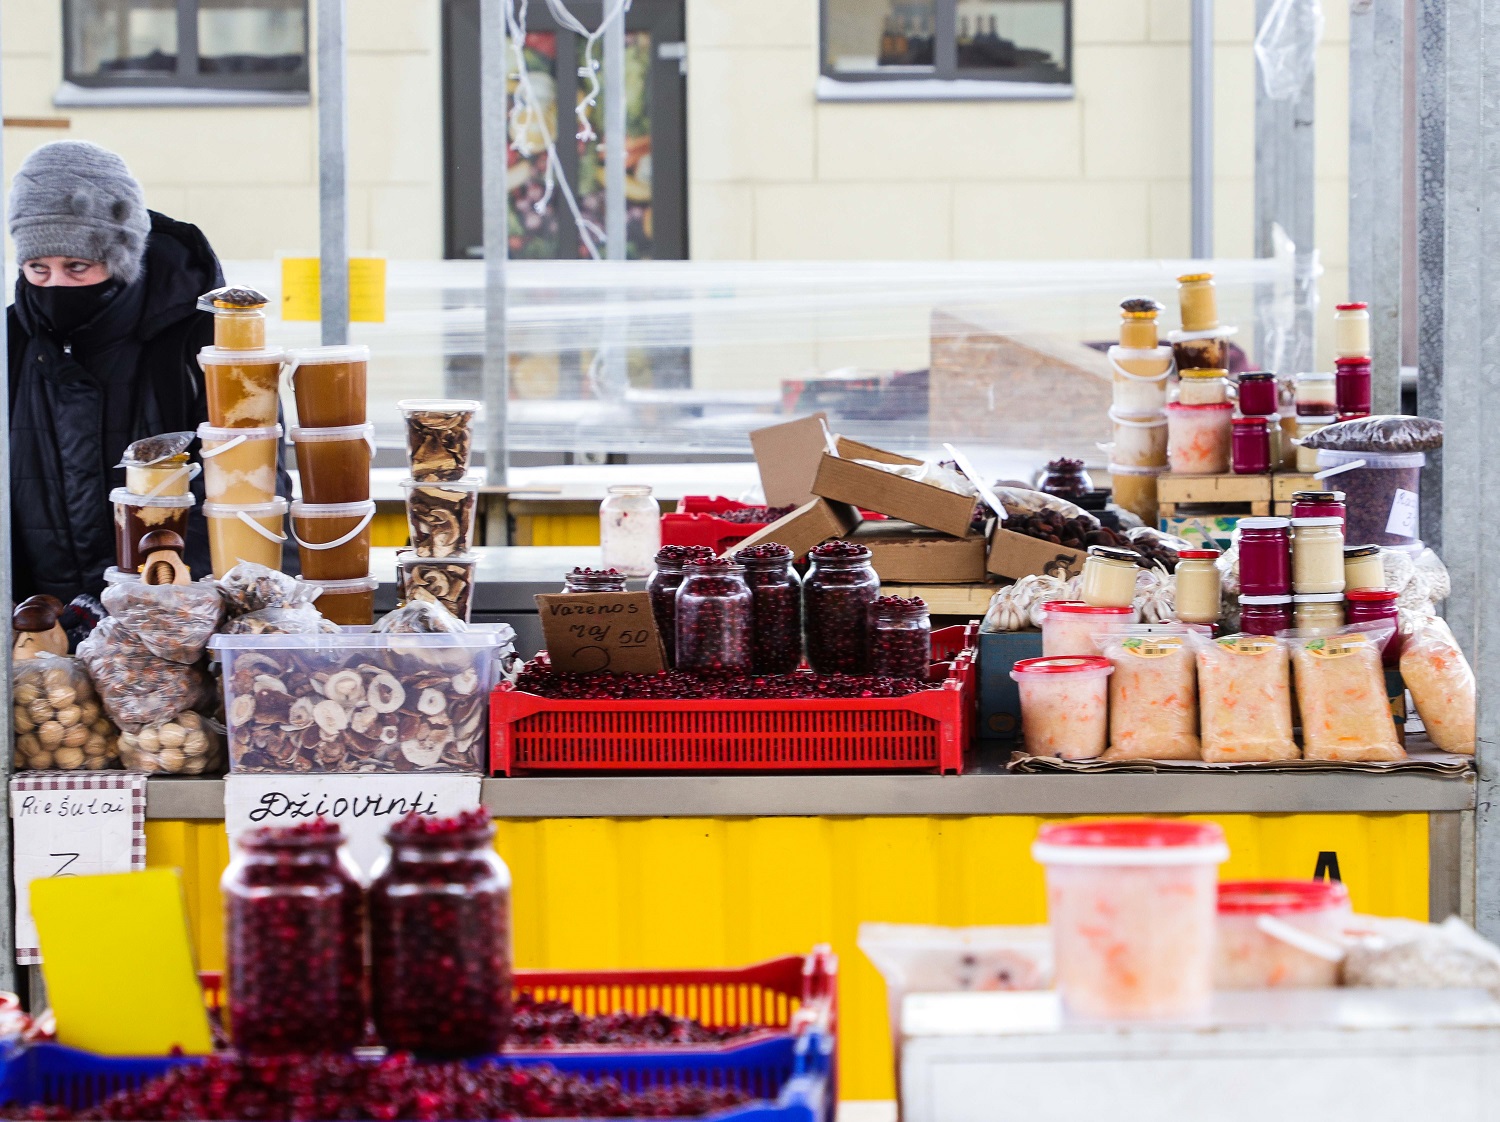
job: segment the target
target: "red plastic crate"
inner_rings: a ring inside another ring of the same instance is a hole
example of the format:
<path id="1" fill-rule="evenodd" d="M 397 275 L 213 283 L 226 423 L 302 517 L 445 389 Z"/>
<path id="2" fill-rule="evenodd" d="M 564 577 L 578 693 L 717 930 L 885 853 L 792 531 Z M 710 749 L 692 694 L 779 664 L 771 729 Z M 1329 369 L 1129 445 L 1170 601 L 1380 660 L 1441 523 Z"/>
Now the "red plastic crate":
<path id="1" fill-rule="evenodd" d="M 493 693 L 491 707 L 491 766 L 499 777 L 530 773 L 666 771 L 706 772 L 883 770 L 961 772 L 973 729 L 977 674 L 976 623 L 933 632 L 934 676 L 942 675 L 941 687 L 900 698 L 859 700 L 677 701 L 587 701 L 548 699 L 518 691 L 504 682 Z"/>
<path id="2" fill-rule="evenodd" d="M 720 512 L 745 509 L 751 505 L 719 496 L 686 496 L 678 501 L 677 511 L 662 515 L 662 545 L 706 546 L 721 554 L 732 548 L 747 537 L 765 528 L 769 523 L 733 522 L 717 517 Z M 861 512 L 863 520 L 884 520 L 886 516 L 873 512 Z"/>

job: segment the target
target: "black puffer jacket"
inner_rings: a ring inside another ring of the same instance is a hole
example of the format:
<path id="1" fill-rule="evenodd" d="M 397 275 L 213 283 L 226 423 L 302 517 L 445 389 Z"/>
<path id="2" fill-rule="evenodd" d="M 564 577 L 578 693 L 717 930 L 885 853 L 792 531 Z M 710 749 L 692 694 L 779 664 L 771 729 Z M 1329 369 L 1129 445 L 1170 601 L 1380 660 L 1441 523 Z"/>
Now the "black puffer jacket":
<path id="1" fill-rule="evenodd" d="M 129 442 L 153 434 L 196 429 L 207 417 L 203 375 L 195 359 L 199 350 L 213 342 L 212 315 L 196 309 L 197 296 L 225 283 L 216 256 L 198 227 L 152 212 L 143 274 L 67 340 L 59 339 L 29 309 L 23 276 L 8 315 L 13 584 L 15 598 L 47 592 L 66 602 L 79 593 L 100 594 L 104 569 L 114 563 L 114 532 L 109 490 L 124 483 L 124 470 L 115 467 Z M 208 572 L 207 538 L 202 517 L 195 506 L 189 524 L 188 559 L 196 576 Z M 194 483 L 201 504 L 201 479 Z"/>

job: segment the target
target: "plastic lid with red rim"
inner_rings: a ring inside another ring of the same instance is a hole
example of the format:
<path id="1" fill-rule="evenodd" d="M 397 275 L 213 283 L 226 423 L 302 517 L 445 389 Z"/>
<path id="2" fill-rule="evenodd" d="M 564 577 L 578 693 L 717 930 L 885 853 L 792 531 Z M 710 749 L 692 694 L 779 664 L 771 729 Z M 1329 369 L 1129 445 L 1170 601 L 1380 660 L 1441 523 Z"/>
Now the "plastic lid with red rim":
<path id="1" fill-rule="evenodd" d="M 1335 358 L 1335 366 L 1367 366 L 1371 365 L 1372 359 L 1368 356 L 1341 356 Z"/>
<path id="2" fill-rule="evenodd" d="M 1196 410 L 1209 411 L 1229 411 L 1235 408 L 1234 403 L 1228 402 L 1197 404 L 1191 404 L 1179 402 L 1169 402 L 1166 407 L 1168 411 L 1192 411 Z"/>
<path id="3" fill-rule="evenodd" d="M 1120 615 L 1133 613 L 1134 607 L 1095 606 L 1079 601 L 1047 601 L 1042 606 L 1044 612 L 1056 612 L 1066 614 L 1097 615 Z"/>
<path id="4" fill-rule="evenodd" d="M 1150 848 L 1205 847 L 1225 844 L 1225 836 L 1221 827 L 1215 824 L 1181 820 L 1141 818 L 1105 820 L 1077 823 L 1061 823 L 1042 826 L 1037 841 L 1042 845 L 1099 848 Z"/>
<path id="5" fill-rule="evenodd" d="M 1346 908 L 1349 902 L 1349 892 L 1342 883 L 1335 881 L 1307 880 L 1256 880 L 1223 882 L 1218 885 L 1218 910 L 1220 914 L 1245 915 L 1285 915 Z"/>
<path id="6" fill-rule="evenodd" d="M 1269 416 L 1237 416 L 1232 419 L 1232 425 L 1237 426 L 1255 424 L 1265 426 L 1269 423 Z"/>
<path id="7" fill-rule="evenodd" d="M 1399 591 L 1376 589 L 1356 589 L 1348 591 L 1345 595 L 1347 599 L 1358 602 L 1371 603 L 1386 603 L 1395 602 L 1400 595 Z"/>
<path id="8" fill-rule="evenodd" d="M 1108 671 L 1112 666 L 1107 658 L 1093 656 L 1045 656 L 1018 661 L 1013 665 L 1012 672 L 1018 674 L 1062 674 L 1084 672 Z"/>
<path id="9" fill-rule="evenodd" d="M 1344 311 L 1345 310 L 1367 310 L 1369 305 L 1365 302 L 1349 302 L 1336 304 L 1336 310 Z"/>
<path id="10" fill-rule="evenodd" d="M 1209 549 L 1191 549 L 1178 551 L 1178 560 L 1215 560 L 1221 556 L 1220 551 Z"/>

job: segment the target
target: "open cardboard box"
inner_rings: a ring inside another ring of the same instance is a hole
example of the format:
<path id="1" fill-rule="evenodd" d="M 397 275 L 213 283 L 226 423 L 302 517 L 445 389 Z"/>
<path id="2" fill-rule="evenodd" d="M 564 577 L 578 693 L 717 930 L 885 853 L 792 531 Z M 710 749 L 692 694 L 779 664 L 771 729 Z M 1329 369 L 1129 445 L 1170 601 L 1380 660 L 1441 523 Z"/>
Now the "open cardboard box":
<path id="1" fill-rule="evenodd" d="M 900 521 L 864 521 L 848 539 L 871 550 L 873 567 L 883 583 L 918 584 L 976 583 L 986 580 L 986 540 L 981 534 L 958 538 Z"/>
<path id="2" fill-rule="evenodd" d="M 829 455 L 824 432 L 825 414 L 818 413 L 806 418 L 754 430 L 750 435 L 768 505 L 802 503 L 815 496 L 875 512 L 959 538 L 968 536 L 975 499 L 925 483 L 891 474 L 855 460 L 917 466 L 923 462 L 841 437 L 837 440 L 838 456 Z"/>
<path id="3" fill-rule="evenodd" d="M 860 522 L 859 512 L 846 504 L 832 503 L 822 499 L 814 498 L 778 520 L 751 534 L 733 546 L 728 552 L 732 553 L 766 542 L 774 542 L 787 546 L 795 558 L 802 559 L 809 550 L 825 541 L 848 537 Z"/>
<path id="4" fill-rule="evenodd" d="M 1086 556 L 1086 551 L 1077 550 L 1005 529 L 1003 522 L 998 522 L 991 534 L 986 566 L 990 573 L 1014 580 L 1030 575 L 1053 575 L 1066 580 L 1081 573 Z"/>

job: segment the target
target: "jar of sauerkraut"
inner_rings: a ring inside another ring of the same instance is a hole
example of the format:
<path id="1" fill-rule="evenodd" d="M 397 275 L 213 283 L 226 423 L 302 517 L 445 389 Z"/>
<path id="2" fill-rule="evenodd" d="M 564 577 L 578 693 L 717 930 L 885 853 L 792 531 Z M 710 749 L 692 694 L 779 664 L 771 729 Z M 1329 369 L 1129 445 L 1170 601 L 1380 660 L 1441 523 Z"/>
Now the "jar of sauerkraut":
<path id="1" fill-rule="evenodd" d="M 1215 988 L 1225 990 L 1284 988 L 1321 988 L 1337 986 L 1339 955 L 1334 948 L 1351 912 L 1347 888 L 1339 881 L 1262 881 L 1222 882 L 1218 887 L 1218 942 Z"/>
<path id="2" fill-rule="evenodd" d="M 1044 657 L 1016 662 L 1010 676 L 1018 683 L 1023 740 L 1029 755 L 1073 759 L 1092 759 L 1102 755 L 1106 748 L 1108 701 L 1107 680 L 1112 671 L 1109 661 L 1101 657 Z"/>

